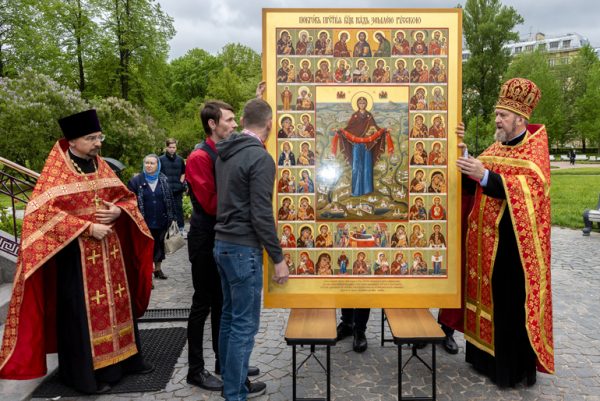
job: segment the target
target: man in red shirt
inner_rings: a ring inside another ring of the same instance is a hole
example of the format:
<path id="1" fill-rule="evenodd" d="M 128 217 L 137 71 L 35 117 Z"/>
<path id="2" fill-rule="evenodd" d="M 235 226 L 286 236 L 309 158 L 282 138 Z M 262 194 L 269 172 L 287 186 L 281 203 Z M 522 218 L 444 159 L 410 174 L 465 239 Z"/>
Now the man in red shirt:
<path id="1" fill-rule="evenodd" d="M 211 101 L 206 103 L 200 113 L 200 117 L 207 139 L 199 144 L 187 159 L 185 174 L 190 189 L 189 193 L 193 208 L 188 237 L 188 253 L 192 268 L 192 277 L 194 289 L 193 301 L 188 322 L 188 369 L 187 382 L 211 391 L 220 391 L 223 386 L 222 381 L 210 373 L 205 367 L 203 355 L 203 342 L 205 321 L 210 312 L 211 317 L 212 347 L 215 354 L 215 373 L 220 375 L 220 366 L 218 344 L 222 304 L 223 299 L 220 278 L 213 255 L 217 204 L 217 195 L 214 168 L 216 157 L 216 143 L 229 137 L 237 127 L 233 106 L 220 101 Z M 259 368 L 249 366 L 248 376 L 259 375 Z M 257 97 L 261 97 L 264 90 L 264 83 L 260 83 L 256 92 Z"/>

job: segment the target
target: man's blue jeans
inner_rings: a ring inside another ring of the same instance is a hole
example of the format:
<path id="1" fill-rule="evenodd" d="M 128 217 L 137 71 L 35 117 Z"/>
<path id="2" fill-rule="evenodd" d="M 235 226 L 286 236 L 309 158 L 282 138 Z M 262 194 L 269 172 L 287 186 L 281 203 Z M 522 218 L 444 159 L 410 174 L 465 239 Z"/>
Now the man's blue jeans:
<path id="1" fill-rule="evenodd" d="M 249 360 L 254 344 L 254 338 L 258 331 L 260 319 L 262 280 L 263 254 L 261 249 L 235 244 L 229 242 L 216 240 L 214 250 L 214 256 L 221 279 L 221 283 L 223 294 L 223 306 L 219 338 L 219 353 L 221 365 L 221 371 L 224 384 L 224 396 L 227 401 L 246 401 L 247 387 L 243 384 L 246 382 Z"/>

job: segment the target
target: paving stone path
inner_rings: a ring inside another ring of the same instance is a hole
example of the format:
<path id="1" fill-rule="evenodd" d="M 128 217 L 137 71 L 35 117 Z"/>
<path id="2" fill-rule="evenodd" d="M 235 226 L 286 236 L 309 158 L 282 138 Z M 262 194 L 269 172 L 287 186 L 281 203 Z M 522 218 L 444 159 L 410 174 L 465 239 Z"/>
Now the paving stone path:
<path id="1" fill-rule="evenodd" d="M 464 339 L 461 334 L 455 335 L 461 351 L 451 356 L 438 347 L 438 399 L 442 401 L 451 400 L 545 400 L 600 400 L 600 286 L 600 234 L 595 230 L 590 237 L 583 237 L 580 230 L 552 228 L 552 265 L 556 375 L 538 374 L 537 384 L 532 387 L 521 386 L 514 389 L 502 390 L 478 374 L 464 362 Z M 365 353 L 357 354 L 352 351 L 351 338 L 345 339 L 332 348 L 332 399 L 348 401 L 382 401 L 397 400 L 397 363 L 395 346 L 389 344 L 379 347 L 381 310 L 373 310 L 367 332 L 369 347 Z M 292 399 L 291 350 L 283 340 L 288 310 L 280 309 L 264 309 L 261 316 L 261 324 L 251 361 L 262 370 L 259 379 L 267 383 L 267 394 L 254 399 L 260 401 L 286 401 Z M 151 308 L 185 308 L 191 306 L 192 286 L 186 247 L 168 258 L 162 267 L 170 279 L 156 281 L 151 301 Z M 85 397 L 86 400 L 110 401 L 143 400 L 223 400 L 218 393 L 212 393 L 186 384 L 187 345 L 176 366 L 170 382 L 163 392 L 96 396 Z M 325 377 L 314 361 L 309 361 L 307 369 L 301 370 L 299 396 L 323 396 Z M 415 363 L 409 366 L 410 382 L 403 387 L 414 395 L 426 395 L 430 389 L 426 370 Z M 205 331 L 206 341 L 207 368 L 215 365 L 209 340 L 210 330 L 208 326 Z M 141 328 L 185 326 L 185 323 L 144 323 Z M 430 357 L 430 351 L 422 350 L 425 360 Z M 407 349 L 403 351 L 404 361 L 411 352 Z M 324 359 L 325 352 L 317 350 L 318 355 Z"/>

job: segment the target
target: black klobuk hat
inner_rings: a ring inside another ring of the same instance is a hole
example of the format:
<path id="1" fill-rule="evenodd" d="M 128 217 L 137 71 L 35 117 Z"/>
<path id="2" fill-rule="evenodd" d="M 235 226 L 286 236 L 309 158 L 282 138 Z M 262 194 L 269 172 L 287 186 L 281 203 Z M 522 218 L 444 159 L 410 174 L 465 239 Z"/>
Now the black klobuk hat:
<path id="1" fill-rule="evenodd" d="M 62 118 L 58 120 L 60 126 L 64 136 L 67 140 L 71 140 L 93 133 L 102 131 L 101 129 L 95 108 L 89 110 L 85 111 Z"/>

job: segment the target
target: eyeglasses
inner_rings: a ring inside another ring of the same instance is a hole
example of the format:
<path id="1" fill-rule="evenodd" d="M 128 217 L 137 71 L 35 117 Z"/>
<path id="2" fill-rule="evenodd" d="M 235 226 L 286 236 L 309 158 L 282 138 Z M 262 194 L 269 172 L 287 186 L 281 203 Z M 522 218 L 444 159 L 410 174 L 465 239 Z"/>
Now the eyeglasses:
<path id="1" fill-rule="evenodd" d="M 100 135 L 89 136 L 85 136 L 83 139 L 88 142 L 94 142 L 98 141 L 102 142 L 104 141 L 106 137 L 104 134 L 100 134 Z"/>

